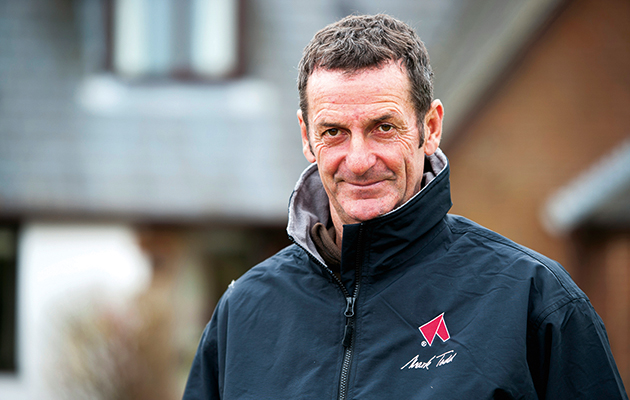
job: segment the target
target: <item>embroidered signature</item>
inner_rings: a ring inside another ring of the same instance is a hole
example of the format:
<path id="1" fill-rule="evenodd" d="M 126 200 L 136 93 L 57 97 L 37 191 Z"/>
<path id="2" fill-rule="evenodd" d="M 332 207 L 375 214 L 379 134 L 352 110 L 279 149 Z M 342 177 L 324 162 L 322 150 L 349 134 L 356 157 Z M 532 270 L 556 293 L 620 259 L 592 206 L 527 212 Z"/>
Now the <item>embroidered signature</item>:
<path id="1" fill-rule="evenodd" d="M 401 370 L 406 369 L 422 369 L 429 370 L 429 368 L 435 361 L 435 368 L 451 363 L 457 354 L 453 351 L 455 350 L 451 350 L 439 355 L 435 355 L 427 361 L 418 361 L 420 355 L 417 355 L 411 359 L 408 363 L 401 367 Z"/>

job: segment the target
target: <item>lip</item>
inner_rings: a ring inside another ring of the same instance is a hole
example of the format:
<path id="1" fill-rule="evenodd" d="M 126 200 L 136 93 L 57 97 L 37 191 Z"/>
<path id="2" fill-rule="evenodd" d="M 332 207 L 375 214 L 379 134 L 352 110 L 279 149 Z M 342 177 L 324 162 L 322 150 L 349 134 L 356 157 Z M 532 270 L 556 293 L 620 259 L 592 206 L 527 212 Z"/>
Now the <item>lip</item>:
<path id="1" fill-rule="evenodd" d="M 358 186 L 363 187 L 372 186 L 382 182 L 383 181 L 376 181 L 374 182 L 345 182 L 347 183 L 354 186 Z"/>
<path id="2" fill-rule="evenodd" d="M 379 180 L 377 181 L 365 182 L 361 182 L 343 181 L 341 182 L 351 186 L 359 188 L 371 188 L 376 186 L 385 182 L 384 180 Z"/>

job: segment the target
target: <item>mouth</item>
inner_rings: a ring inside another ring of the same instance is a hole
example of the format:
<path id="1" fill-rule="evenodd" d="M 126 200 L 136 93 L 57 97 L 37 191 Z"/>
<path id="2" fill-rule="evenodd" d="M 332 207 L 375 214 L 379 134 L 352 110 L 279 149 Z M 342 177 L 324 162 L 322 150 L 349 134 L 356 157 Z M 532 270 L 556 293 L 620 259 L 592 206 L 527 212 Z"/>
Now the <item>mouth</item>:
<path id="1" fill-rule="evenodd" d="M 374 180 L 372 181 L 345 181 L 339 182 L 357 190 L 373 190 L 386 183 L 387 180 Z"/>
<path id="2" fill-rule="evenodd" d="M 344 182 L 346 183 L 353 186 L 364 187 L 368 187 L 376 185 L 383 182 L 384 181 L 379 180 L 379 181 L 362 182 L 358 182 L 346 181 Z"/>
<path id="3" fill-rule="evenodd" d="M 337 185 L 344 185 L 349 189 L 363 192 L 368 191 L 380 190 L 383 185 L 391 184 L 397 178 L 392 174 L 379 174 L 374 173 L 370 174 L 366 174 L 363 176 L 354 176 L 349 173 L 347 177 L 340 174 L 334 177 Z"/>
<path id="4" fill-rule="evenodd" d="M 371 177 L 337 177 L 338 183 L 344 183 L 355 186 L 363 187 L 367 187 L 376 185 L 382 183 L 395 180 L 395 176 L 387 175 L 376 176 L 372 175 Z"/>

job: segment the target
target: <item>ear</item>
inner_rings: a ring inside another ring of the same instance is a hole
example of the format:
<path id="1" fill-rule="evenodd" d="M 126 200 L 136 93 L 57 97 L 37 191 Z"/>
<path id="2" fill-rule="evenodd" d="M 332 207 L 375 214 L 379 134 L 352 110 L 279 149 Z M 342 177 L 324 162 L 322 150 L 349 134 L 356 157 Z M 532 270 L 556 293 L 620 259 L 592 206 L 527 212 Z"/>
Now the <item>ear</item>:
<path id="1" fill-rule="evenodd" d="M 298 109 L 297 116 L 299 123 L 301 131 L 301 135 L 303 147 L 303 153 L 306 159 L 311 163 L 316 162 L 316 158 L 311 149 L 310 143 L 308 135 L 308 130 L 305 122 L 303 118 L 302 111 Z"/>
<path id="2" fill-rule="evenodd" d="M 424 151 L 426 155 L 432 155 L 438 148 L 441 140 L 443 116 L 444 112 L 443 106 L 440 100 L 436 99 L 431 104 L 430 109 L 425 116 L 424 123 L 425 136 Z"/>

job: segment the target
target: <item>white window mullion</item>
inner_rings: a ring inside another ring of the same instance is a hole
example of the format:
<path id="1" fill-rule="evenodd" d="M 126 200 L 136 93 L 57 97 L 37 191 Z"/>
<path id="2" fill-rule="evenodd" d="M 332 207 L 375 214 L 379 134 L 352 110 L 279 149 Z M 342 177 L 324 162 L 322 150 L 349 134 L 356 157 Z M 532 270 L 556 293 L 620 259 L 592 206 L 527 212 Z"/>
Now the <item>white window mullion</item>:
<path id="1" fill-rule="evenodd" d="M 149 61 L 147 66 L 149 74 L 160 75 L 166 75 L 170 73 L 172 68 L 172 53 L 171 49 L 172 39 L 172 32 L 171 28 L 172 24 L 172 2 L 177 0 L 147 0 L 148 22 L 147 28 L 148 36 L 147 44 Z"/>

